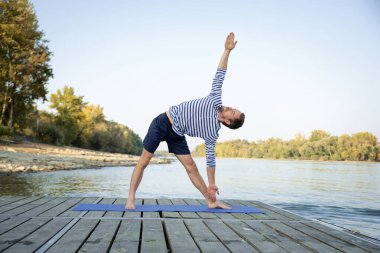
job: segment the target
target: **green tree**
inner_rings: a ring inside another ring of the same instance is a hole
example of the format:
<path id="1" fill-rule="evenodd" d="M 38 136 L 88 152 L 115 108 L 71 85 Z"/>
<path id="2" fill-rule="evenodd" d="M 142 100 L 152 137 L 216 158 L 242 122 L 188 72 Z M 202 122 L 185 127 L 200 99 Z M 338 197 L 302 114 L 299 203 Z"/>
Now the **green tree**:
<path id="1" fill-rule="evenodd" d="M 68 86 L 64 86 L 63 90 L 58 89 L 57 93 L 51 95 L 50 102 L 50 108 L 56 109 L 57 113 L 55 120 L 57 126 L 61 128 L 61 129 L 64 134 L 64 139 L 63 143 L 67 145 L 71 145 L 77 139 L 79 134 L 80 134 L 82 122 L 84 120 L 84 116 L 82 111 L 86 104 L 83 100 L 83 96 L 75 96 L 73 88 Z"/>
<path id="2" fill-rule="evenodd" d="M 36 99 L 41 99 L 46 100 L 47 88 L 46 89 L 47 82 L 52 75 L 52 70 L 49 65 L 51 53 L 48 48 L 47 41 L 43 39 L 43 32 L 38 29 L 38 23 L 31 4 L 26 0 L 2 0 L 0 3 L 0 102 L 0 125 L 8 125 L 12 132 L 15 125 L 21 129 L 25 126 L 25 119 L 28 113 L 33 110 L 33 105 Z"/>

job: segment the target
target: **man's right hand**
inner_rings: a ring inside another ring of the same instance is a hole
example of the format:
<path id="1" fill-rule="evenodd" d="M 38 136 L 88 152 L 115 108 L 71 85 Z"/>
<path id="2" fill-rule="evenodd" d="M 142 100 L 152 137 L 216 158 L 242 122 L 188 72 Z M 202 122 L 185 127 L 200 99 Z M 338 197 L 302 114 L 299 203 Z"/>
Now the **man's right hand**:
<path id="1" fill-rule="evenodd" d="M 134 200 L 130 199 L 128 199 L 125 205 L 125 208 L 128 209 L 135 209 L 135 205 Z"/>

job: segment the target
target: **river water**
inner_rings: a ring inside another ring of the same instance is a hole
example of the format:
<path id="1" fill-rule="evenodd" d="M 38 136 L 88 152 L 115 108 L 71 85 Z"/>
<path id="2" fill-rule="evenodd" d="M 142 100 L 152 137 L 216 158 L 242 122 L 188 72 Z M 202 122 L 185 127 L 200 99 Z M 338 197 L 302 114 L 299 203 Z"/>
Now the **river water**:
<path id="1" fill-rule="evenodd" d="M 309 162 L 301 161 L 259 160 L 249 159 L 223 159 L 217 158 L 216 182 L 220 190 L 220 199 L 260 200 L 308 218 L 317 219 L 364 234 L 373 238 L 380 239 L 380 163 Z M 83 196 L 124 197 L 128 196 L 129 183 L 133 167 L 107 167 L 105 168 L 19 174 L 7 176 L 0 176 L 0 195 L 14 195 L 33 196 L 38 195 L 61 196 Z M 170 164 L 158 165 L 150 165 L 144 173 L 144 177 L 136 194 L 136 198 L 202 198 L 201 194 L 193 187 L 182 165 L 178 161 L 174 161 Z M 202 175 L 207 183 L 204 158 L 195 158 L 196 162 Z"/>

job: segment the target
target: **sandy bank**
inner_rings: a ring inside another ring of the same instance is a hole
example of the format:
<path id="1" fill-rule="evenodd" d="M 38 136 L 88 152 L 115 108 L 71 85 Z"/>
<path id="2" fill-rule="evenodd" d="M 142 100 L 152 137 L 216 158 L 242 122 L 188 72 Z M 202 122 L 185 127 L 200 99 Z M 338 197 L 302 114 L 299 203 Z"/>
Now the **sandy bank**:
<path id="1" fill-rule="evenodd" d="M 0 142 L 0 173 L 30 172 L 45 171 L 60 170 L 103 167 L 116 166 L 134 166 L 140 157 L 129 155 L 94 151 L 90 150 L 71 147 L 62 147 L 44 144 L 34 143 L 8 143 Z M 169 163 L 170 160 L 162 158 L 153 158 L 151 163 Z"/>

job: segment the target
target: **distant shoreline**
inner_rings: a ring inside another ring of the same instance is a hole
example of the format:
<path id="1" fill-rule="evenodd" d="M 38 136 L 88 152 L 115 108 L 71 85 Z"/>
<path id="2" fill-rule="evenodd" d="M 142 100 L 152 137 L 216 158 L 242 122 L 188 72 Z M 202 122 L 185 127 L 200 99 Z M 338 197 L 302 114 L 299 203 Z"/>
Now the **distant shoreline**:
<path id="1" fill-rule="evenodd" d="M 244 160 L 242 159 L 251 160 L 259 160 L 276 161 L 280 161 L 305 162 L 318 162 L 325 163 L 329 162 L 336 163 L 362 163 L 379 164 L 380 162 L 380 161 L 346 161 L 326 160 L 315 160 L 295 159 L 280 159 L 260 158 L 255 158 L 235 157 L 216 157 L 216 159 L 231 159 Z M 206 158 L 203 156 L 193 156 L 193 158 Z"/>
<path id="2" fill-rule="evenodd" d="M 30 172 L 65 170 L 84 169 L 105 167 L 126 166 L 136 166 L 139 156 L 124 154 L 112 153 L 96 151 L 86 149 L 64 146 L 57 146 L 39 143 L 16 143 L 0 142 L 0 175 L 17 173 Z M 153 164 L 163 164 L 170 163 L 170 159 L 162 158 L 153 158 L 151 162 Z"/>

